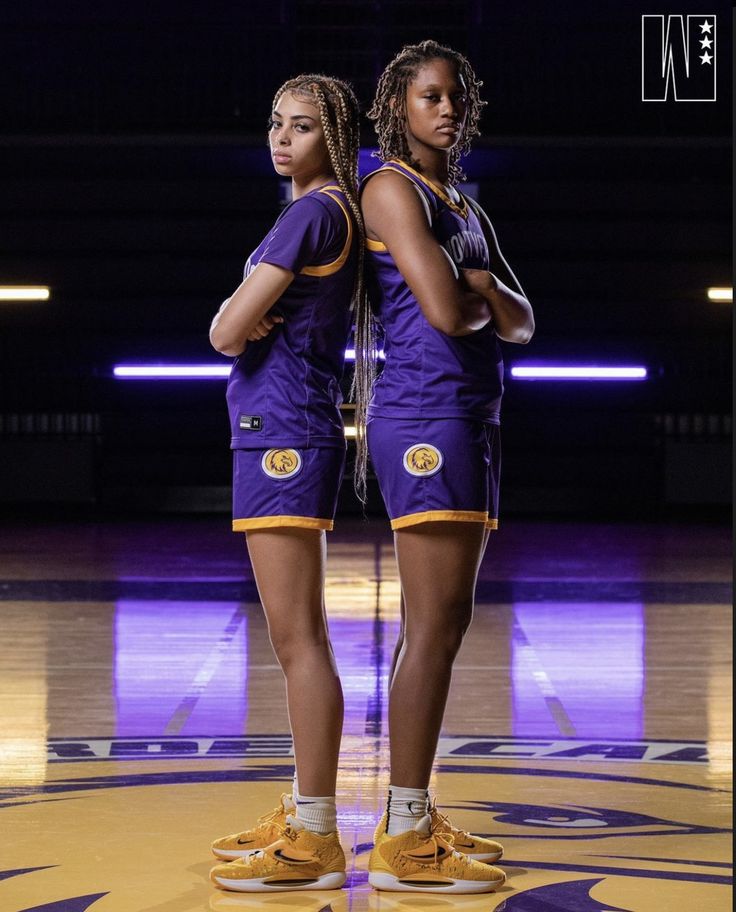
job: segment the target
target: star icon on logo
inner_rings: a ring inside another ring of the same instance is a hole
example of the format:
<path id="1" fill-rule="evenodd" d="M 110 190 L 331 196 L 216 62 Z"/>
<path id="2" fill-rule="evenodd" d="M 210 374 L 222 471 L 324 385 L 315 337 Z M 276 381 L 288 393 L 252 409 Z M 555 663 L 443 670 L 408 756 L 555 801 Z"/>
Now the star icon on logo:
<path id="1" fill-rule="evenodd" d="M 713 25 L 706 21 L 706 22 L 701 25 L 701 32 L 705 32 L 710 33 Z"/>
<path id="2" fill-rule="evenodd" d="M 701 62 L 704 64 L 710 64 L 712 60 L 712 55 L 708 54 L 707 51 L 702 55 L 700 56 Z"/>
<path id="3" fill-rule="evenodd" d="M 709 48 L 711 47 L 713 43 L 711 39 L 707 37 L 706 37 L 700 41 L 701 45 L 701 48 Z"/>

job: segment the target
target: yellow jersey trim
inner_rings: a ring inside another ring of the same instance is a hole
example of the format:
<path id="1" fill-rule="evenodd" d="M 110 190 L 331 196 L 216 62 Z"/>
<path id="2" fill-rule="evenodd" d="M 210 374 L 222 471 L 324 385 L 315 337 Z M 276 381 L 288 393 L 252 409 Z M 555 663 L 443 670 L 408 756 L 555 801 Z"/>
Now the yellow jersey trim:
<path id="1" fill-rule="evenodd" d="M 334 526 L 333 520 L 300 516 L 280 515 L 248 518 L 244 519 L 236 519 L 232 521 L 232 530 L 236 532 L 283 527 L 288 527 L 331 531 Z"/>
<path id="2" fill-rule="evenodd" d="M 385 252 L 387 249 L 386 245 L 383 242 L 367 238 L 365 240 L 365 245 L 366 249 L 376 252 Z"/>
<path id="3" fill-rule="evenodd" d="M 498 531 L 498 519 L 494 518 L 488 520 L 486 524 L 486 529 L 493 531 Z"/>
<path id="4" fill-rule="evenodd" d="M 308 266 L 303 268 L 299 274 L 322 277 L 336 273 L 345 263 L 349 255 L 352 243 L 352 238 L 353 232 L 352 225 L 352 221 L 345 207 L 339 198 L 329 191 L 340 190 L 339 186 L 334 186 L 330 185 L 319 190 L 318 192 L 323 193 L 331 197 L 340 207 L 346 219 L 347 225 L 347 238 L 344 246 L 339 256 L 333 262 L 319 266 Z"/>
<path id="5" fill-rule="evenodd" d="M 452 200 L 443 188 L 428 179 L 406 163 L 398 159 L 392 159 L 388 163 L 399 165 L 407 170 L 445 202 L 456 214 L 460 215 L 463 219 L 467 220 L 468 216 L 468 206 L 466 201 L 462 194 L 460 194 L 461 206 Z"/>
<path id="6" fill-rule="evenodd" d="M 482 511 L 439 510 L 433 510 L 402 516 L 391 521 L 392 531 L 427 522 L 438 521 L 479 522 L 489 524 L 488 512 Z"/>

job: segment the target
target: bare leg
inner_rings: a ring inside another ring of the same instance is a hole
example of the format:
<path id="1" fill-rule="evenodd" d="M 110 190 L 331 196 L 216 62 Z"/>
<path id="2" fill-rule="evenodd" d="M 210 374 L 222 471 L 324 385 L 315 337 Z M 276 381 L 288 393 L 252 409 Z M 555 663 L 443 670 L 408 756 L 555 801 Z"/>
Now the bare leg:
<path id="1" fill-rule="evenodd" d="M 400 594 L 400 627 L 392 658 L 391 666 L 388 681 L 389 691 L 393 681 L 400 654 L 403 647 L 405 624 L 405 605 L 403 589 Z M 486 528 L 484 533 L 484 537 L 481 555 L 481 562 L 485 553 L 490 535 L 490 530 Z"/>
<path id="2" fill-rule="evenodd" d="M 388 689 L 391 689 L 400 655 L 403 647 L 405 623 L 405 607 L 403 591 L 400 596 L 400 627 L 398 637 L 394 649 L 388 682 Z"/>
<path id="3" fill-rule="evenodd" d="M 389 725 L 391 748 L 391 782 L 398 786 L 423 789 L 428 785 L 450 684 L 453 663 L 472 617 L 474 589 L 485 540 L 485 529 L 480 523 L 430 522 L 396 532 L 395 541 L 405 607 L 405 618 L 403 642 L 391 684 L 389 707 Z"/>
<path id="4" fill-rule="evenodd" d="M 324 604 L 325 534 L 319 531 L 295 528 L 278 528 L 247 533 L 248 547 L 259 592 L 267 620 L 271 642 L 286 679 L 287 701 L 300 793 L 305 795 L 326 796 L 335 794 L 338 758 L 342 729 L 344 707 L 342 690 L 328 633 Z"/>

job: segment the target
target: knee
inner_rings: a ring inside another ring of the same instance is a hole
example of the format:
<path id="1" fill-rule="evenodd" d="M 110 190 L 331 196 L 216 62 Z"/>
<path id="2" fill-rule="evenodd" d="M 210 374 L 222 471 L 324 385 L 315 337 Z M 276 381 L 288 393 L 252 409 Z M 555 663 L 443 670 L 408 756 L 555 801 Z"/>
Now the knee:
<path id="1" fill-rule="evenodd" d="M 407 639 L 407 644 L 410 649 L 412 641 L 416 642 L 423 653 L 444 664 L 453 664 L 472 619 L 472 603 L 460 605 L 453 606 L 453 611 L 447 614 L 443 622 L 415 631 Z"/>
<path id="2" fill-rule="evenodd" d="M 445 648 L 448 658 L 453 662 L 461 647 L 465 635 L 470 625 L 470 617 L 460 619 L 450 627 L 445 636 Z"/>
<path id="3" fill-rule="evenodd" d="M 283 671 L 287 674 L 296 663 L 304 661 L 305 657 L 316 651 L 329 650 L 329 641 L 326 630 L 291 627 L 287 625 L 278 629 L 269 629 L 269 637 L 277 660 Z"/>

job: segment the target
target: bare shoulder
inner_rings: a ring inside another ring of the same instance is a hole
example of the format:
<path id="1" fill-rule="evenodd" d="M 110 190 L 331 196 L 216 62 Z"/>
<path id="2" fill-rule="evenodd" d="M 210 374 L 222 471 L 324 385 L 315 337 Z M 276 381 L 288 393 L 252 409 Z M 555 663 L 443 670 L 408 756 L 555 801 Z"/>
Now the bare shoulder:
<path id="1" fill-rule="evenodd" d="M 368 226 L 376 227 L 388 219 L 394 223 L 401 221 L 419 222 L 426 226 L 426 218 L 418 193 L 410 180 L 395 171 L 386 170 L 377 172 L 366 182 L 361 197 L 362 207 Z"/>
<path id="2" fill-rule="evenodd" d="M 362 194 L 362 198 L 367 201 L 402 198 L 413 198 L 416 194 L 410 180 L 395 170 L 379 170 L 368 176 Z"/>

